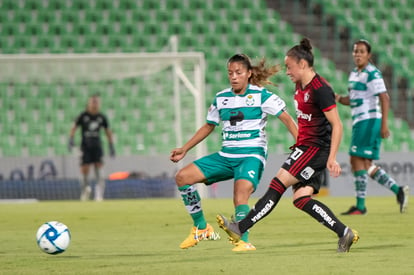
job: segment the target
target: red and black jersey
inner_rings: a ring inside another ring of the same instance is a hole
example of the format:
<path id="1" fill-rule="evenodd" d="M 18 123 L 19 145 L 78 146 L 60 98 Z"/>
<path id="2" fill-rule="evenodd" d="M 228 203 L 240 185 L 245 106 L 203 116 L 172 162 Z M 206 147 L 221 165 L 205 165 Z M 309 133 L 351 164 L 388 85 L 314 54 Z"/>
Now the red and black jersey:
<path id="1" fill-rule="evenodd" d="M 334 92 L 328 82 L 323 78 L 317 74 L 316 74 L 310 83 L 303 89 L 302 89 L 300 84 L 296 84 L 296 89 L 294 99 L 298 123 L 298 137 L 296 145 L 315 146 L 323 148 L 330 148 L 332 128 L 329 122 L 325 117 L 324 112 L 336 107 Z"/>

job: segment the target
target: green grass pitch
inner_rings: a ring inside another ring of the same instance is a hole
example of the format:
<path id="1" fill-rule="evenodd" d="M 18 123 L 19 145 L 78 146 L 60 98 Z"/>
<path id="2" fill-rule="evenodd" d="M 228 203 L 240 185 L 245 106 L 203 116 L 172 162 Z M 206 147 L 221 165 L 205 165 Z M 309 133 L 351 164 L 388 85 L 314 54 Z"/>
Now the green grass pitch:
<path id="1" fill-rule="evenodd" d="M 58 201 L 23 204 L 0 204 L 0 274 L 184 274 L 414 274 L 414 219 L 410 208 L 406 214 L 400 214 L 394 197 L 369 197 L 367 200 L 368 216 L 340 216 L 343 222 L 360 232 L 361 240 L 351 248 L 350 253 L 336 254 L 337 238 L 333 233 L 293 206 L 290 198 L 283 198 L 275 210 L 251 230 L 250 240 L 257 247 L 257 251 L 236 253 L 231 251 L 232 246 L 227 240 L 225 233 L 216 225 L 215 216 L 219 212 L 229 216 L 233 213 L 232 199 L 203 199 L 203 208 L 208 221 L 221 236 L 221 240 L 200 242 L 197 246 L 186 250 L 180 250 L 179 245 L 189 232 L 192 223 L 180 199 L 159 199 L 115 200 L 98 203 L 94 202 Z M 71 231 L 72 241 L 67 251 L 59 255 L 49 255 L 40 251 L 36 244 L 35 235 L 38 228 L 43 222 L 57 220 L 66 224 Z M 330 206 L 335 213 L 343 212 L 354 202 L 354 198 L 321 197 L 320 200 Z"/>

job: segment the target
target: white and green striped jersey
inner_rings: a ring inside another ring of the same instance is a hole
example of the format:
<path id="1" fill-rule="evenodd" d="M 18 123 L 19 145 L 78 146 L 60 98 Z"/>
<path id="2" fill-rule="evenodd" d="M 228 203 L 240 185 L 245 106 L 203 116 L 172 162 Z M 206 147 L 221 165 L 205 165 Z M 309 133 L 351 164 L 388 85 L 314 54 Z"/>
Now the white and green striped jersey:
<path id="1" fill-rule="evenodd" d="M 360 73 L 355 67 L 351 73 L 350 72 L 348 83 L 350 102 L 353 124 L 355 124 L 361 121 L 374 118 L 382 118 L 378 94 L 386 92 L 385 84 L 380 71 L 373 65 L 370 62 Z"/>
<path id="2" fill-rule="evenodd" d="M 261 159 L 264 164 L 267 154 L 267 141 L 265 132 L 265 128 L 268 114 L 278 116 L 283 112 L 286 107 L 285 103 L 281 98 L 261 87 L 249 84 L 244 95 L 237 95 L 233 93 L 231 88 L 226 89 L 216 94 L 215 98 L 208 111 L 207 118 L 207 123 L 218 125 L 221 121 L 223 122 L 222 135 L 222 148 L 219 154 L 226 157 L 232 157 L 239 158 L 249 156 L 253 156 Z"/>

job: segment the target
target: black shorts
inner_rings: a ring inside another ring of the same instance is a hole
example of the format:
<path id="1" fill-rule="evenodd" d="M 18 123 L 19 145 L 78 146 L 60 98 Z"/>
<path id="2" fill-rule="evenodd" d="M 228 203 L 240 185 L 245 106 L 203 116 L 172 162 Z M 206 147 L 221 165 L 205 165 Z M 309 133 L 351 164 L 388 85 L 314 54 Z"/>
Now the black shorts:
<path id="1" fill-rule="evenodd" d="M 81 165 L 88 164 L 99 163 L 103 163 L 103 158 L 102 160 L 103 155 L 103 151 L 101 146 L 89 147 L 85 147 L 85 146 L 81 148 L 82 153 L 81 160 Z"/>
<path id="2" fill-rule="evenodd" d="M 308 146 L 296 146 L 293 150 L 287 159 L 283 164 L 282 167 L 286 170 L 292 175 L 300 181 L 292 187 L 294 191 L 295 190 L 302 187 L 309 186 L 313 187 L 314 191 L 313 193 L 316 194 L 318 193 L 322 182 L 324 179 L 326 166 L 329 154 L 329 150 L 323 149 L 318 147 Z"/>

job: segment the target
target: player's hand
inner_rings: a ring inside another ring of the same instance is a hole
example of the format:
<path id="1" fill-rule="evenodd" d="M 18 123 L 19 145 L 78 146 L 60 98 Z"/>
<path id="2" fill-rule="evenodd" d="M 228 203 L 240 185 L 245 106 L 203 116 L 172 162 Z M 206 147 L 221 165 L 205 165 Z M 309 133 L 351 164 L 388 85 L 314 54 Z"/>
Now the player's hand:
<path id="1" fill-rule="evenodd" d="M 75 144 L 74 141 L 74 137 L 70 137 L 69 139 L 68 146 L 68 151 L 71 152 L 72 150 L 72 146 L 73 148 Z"/>
<path id="2" fill-rule="evenodd" d="M 340 101 L 341 95 L 337 94 L 335 94 L 335 101 L 338 102 Z"/>
<path id="3" fill-rule="evenodd" d="M 381 137 L 384 139 L 388 138 L 390 136 L 390 132 L 388 127 L 382 127 L 381 130 Z"/>
<path id="4" fill-rule="evenodd" d="M 338 177 L 341 173 L 341 168 L 339 164 L 336 160 L 329 160 L 328 158 L 327 167 L 328 171 L 329 169 L 330 175 L 330 176 L 334 177 Z"/>
<path id="5" fill-rule="evenodd" d="M 109 143 L 109 151 L 110 157 L 114 158 L 116 154 L 115 151 L 115 149 L 113 143 Z"/>
<path id="6" fill-rule="evenodd" d="M 170 155 L 170 159 L 171 161 L 176 163 L 177 162 L 181 160 L 186 155 L 186 151 L 181 148 L 176 148 L 172 150 Z"/>

